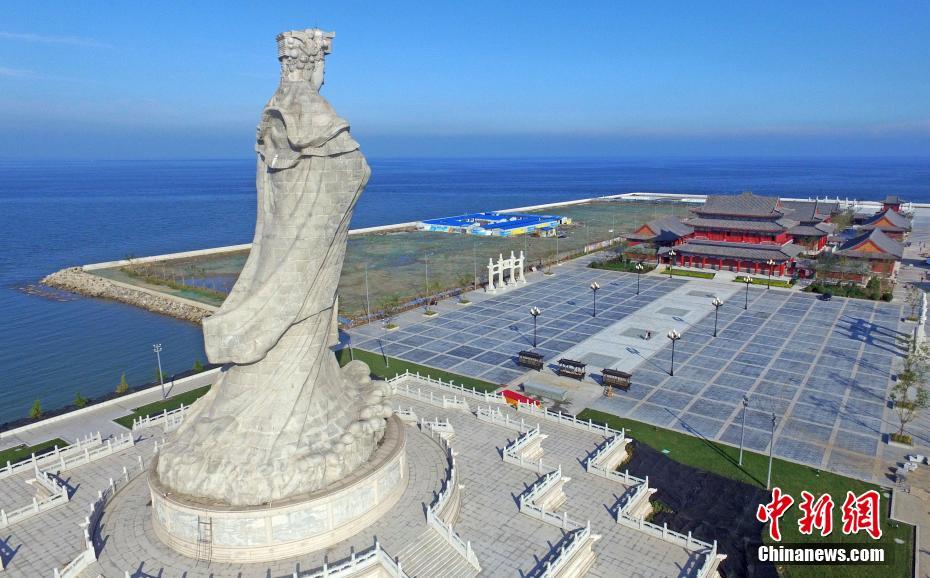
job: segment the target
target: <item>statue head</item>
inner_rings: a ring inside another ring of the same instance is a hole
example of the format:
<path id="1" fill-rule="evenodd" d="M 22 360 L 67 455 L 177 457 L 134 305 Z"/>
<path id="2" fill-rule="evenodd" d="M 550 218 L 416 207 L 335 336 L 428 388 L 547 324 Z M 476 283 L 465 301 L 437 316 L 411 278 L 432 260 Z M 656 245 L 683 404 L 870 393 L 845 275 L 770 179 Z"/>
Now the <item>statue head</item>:
<path id="1" fill-rule="evenodd" d="M 278 58 L 281 64 L 281 80 L 300 81 L 309 81 L 315 90 L 319 90 L 323 83 L 324 77 L 324 61 L 325 55 L 331 52 L 332 43 L 335 33 L 314 28 L 310 29 L 287 31 L 277 36 Z"/>

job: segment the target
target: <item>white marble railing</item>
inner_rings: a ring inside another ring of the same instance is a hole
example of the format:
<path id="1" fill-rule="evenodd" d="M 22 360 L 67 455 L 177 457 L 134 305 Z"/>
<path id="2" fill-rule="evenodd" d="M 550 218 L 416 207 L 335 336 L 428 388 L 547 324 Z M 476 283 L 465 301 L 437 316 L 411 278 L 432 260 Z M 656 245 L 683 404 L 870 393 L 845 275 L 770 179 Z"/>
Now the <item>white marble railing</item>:
<path id="1" fill-rule="evenodd" d="M 631 528 L 635 529 L 673 544 L 681 546 L 690 552 L 711 551 L 716 555 L 716 540 L 712 543 L 705 542 L 692 537 L 691 532 L 687 534 L 682 534 L 668 529 L 666 523 L 661 526 L 648 522 L 641 518 L 636 518 L 627 514 L 621 514 L 618 518 L 618 523 Z"/>
<path id="2" fill-rule="evenodd" d="M 560 465 L 556 470 L 551 471 L 536 482 L 525 492 L 519 496 L 519 512 L 548 524 L 553 525 L 567 531 L 572 531 L 585 526 L 568 517 L 567 512 L 559 514 L 548 510 L 544 507 L 535 503 L 536 498 L 541 496 L 557 485 L 567 482 L 569 478 L 563 477 Z"/>
<path id="3" fill-rule="evenodd" d="M 325 563 L 321 568 L 305 573 L 297 571 L 293 572 L 293 578 L 343 578 L 358 575 L 377 565 L 381 565 L 392 578 L 410 578 L 402 569 L 401 562 L 388 554 L 380 545 L 376 539 L 373 547 L 360 553 L 352 552 L 349 557 L 332 565 Z"/>
<path id="4" fill-rule="evenodd" d="M 0 479 L 2 479 L 32 468 L 36 465 L 41 466 L 56 462 L 63 468 L 63 460 L 85 448 L 101 444 L 101 434 L 98 432 L 86 436 L 78 440 L 74 443 L 60 448 L 56 445 L 53 450 L 43 453 L 37 455 L 33 453 L 29 459 L 13 464 L 8 461 L 4 467 L 0 469 Z"/>
<path id="5" fill-rule="evenodd" d="M 447 523 L 443 521 L 440 515 L 457 489 L 457 481 L 455 455 L 450 444 L 444 438 L 430 435 L 444 450 L 447 457 L 448 469 L 441 490 L 434 501 L 427 509 L 427 523 L 435 530 L 474 568 L 480 573 L 481 567 L 469 541 L 465 541 L 453 530 L 451 521 Z"/>
<path id="6" fill-rule="evenodd" d="M 396 387 L 402 381 L 415 379 L 436 387 L 442 388 L 446 388 L 454 392 L 489 403 L 494 403 L 505 404 L 506 400 L 501 393 L 491 393 L 480 391 L 474 388 L 469 388 L 462 385 L 456 384 L 451 380 L 445 382 L 440 378 L 433 378 L 429 375 L 422 376 L 419 372 L 411 373 L 408 369 L 404 373 L 395 375 L 395 377 L 388 380 L 391 385 Z"/>
<path id="7" fill-rule="evenodd" d="M 546 561 L 542 572 L 539 574 L 540 578 L 554 578 L 560 576 L 576 555 L 589 545 L 589 540 L 597 541 L 601 537 L 591 533 L 590 520 L 585 526 L 577 530 L 573 533 L 562 543 L 552 559 Z"/>
<path id="8" fill-rule="evenodd" d="M 49 473 L 42 471 L 33 463 L 37 483 L 47 490 L 50 496 L 40 499 L 33 497 L 31 504 L 9 511 L 0 508 L 0 528 L 5 528 L 46 511 L 65 504 L 71 499 L 67 486 Z"/>
<path id="9" fill-rule="evenodd" d="M 60 464 L 59 470 L 62 471 L 83 465 L 119 452 L 134 446 L 135 442 L 134 437 L 130 431 L 115 438 L 108 439 L 98 447 L 93 449 L 83 448 L 83 450 L 60 460 Z"/>
<path id="10" fill-rule="evenodd" d="M 115 479 L 109 477 L 108 486 L 97 492 L 97 498 L 89 505 L 89 513 L 79 525 L 82 530 L 82 545 L 80 553 L 62 569 L 54 568 L 53 573 L 54 578 L 75 578 L 79 576 L 91 565 L 97 561 L 97 552 L 93 538 L 97 530 L 105 506 L 113 496 L 133 479 L 146 470 L 142 456 L 137 456 L 138 462 L 132 469 L 132 473 L 125 465 L 122 469 L 122 475 Z"/>
<path id="11" fill-rule="evenodd" d="M 616 430 L 605 425 L 595 423 L 591 420 L 586 421 L 580 420 L 569 414 L 564 414 L 560 412 L 554 412 L 545 408 L 540 408 L 534 404 L 519 402 L 517 404 L 517 410 L 541 419 L 556 422 L 562 425 L 587 431 L 600 433 L 606 436 L 618 436 L 623 437 L 625 430 Z"/>
<path id="12" fill-rule="evenodd" d="M 133 420 L 132 430 L 154 427 L 162 425 L 166 434 L 173 431 L 179 427 L 191 406 L 182 404 L 179 408 L 170 411 L 166 410 L 158 414 L 144 416 Z"/>
<path id="13" fill-rule="evenodd" d="M 455 396 L 439 395 L 430 390 L 425 392 L 419 387 L 414 388 L 407 383 L 392 383 L 392 393 L 398 394 L 430 404 L 442 408 L 452 408 L 470 412 L 470 407 L 465 399 Z"/>
<path id="14" fill-rule="evenodd" d="M 533 428 L 527 423 L 522 416 L 519 421 L 509 415 L 509 413 L 505 413 L 498 407 L 489 406 L 488 408 L 478 407 L 476 414 L 477 419 L 520 432 L 526 432 Z"/>
<path id="15" fill-rule="evenodd" d="M 454 434 L 454 429 L 451 423 L 448 419 L 442 420 L 436 418 L 432 420 L 421 419 L 419 422 L 420 429 L 424 431 L 428 431 L 442 436 L 446 435 L 450 436 Z"/>

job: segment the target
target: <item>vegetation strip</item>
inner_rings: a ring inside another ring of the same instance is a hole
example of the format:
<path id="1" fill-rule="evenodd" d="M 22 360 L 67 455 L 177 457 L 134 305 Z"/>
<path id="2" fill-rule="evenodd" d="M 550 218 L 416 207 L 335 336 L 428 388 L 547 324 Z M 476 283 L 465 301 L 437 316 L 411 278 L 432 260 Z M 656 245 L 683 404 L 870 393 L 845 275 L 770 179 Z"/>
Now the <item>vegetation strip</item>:
<path id="1" fill-rule="evenodd" d="M 696 271 L 681 269 L 672 269 L 671 272 L 672 275 L 706 279 L 711 279 L 715 277 L 715 273 L 712 272 Z M 667 267 L 662 270 L 662 274 L 669 274 L 669 269 Z"/>
<path id="2" fill-rule="evenodd" d="M 344 348 L 336 352 L 337 359 L 341 365 L 345 365 L 353 358 L 365 362 L 369 367 L 372 374 L 384 379 L 392 378 L 397 374 L 408 370 L 412 373 L 418 372 L 422 375 L 429 375 L 434 378 L 440 378 L 446 381 L 452 380 L 458 385 L 484 392 L 493 392 L 502 386 L 490 382 L 457 374 L 395 358 L 386 357 L 379 354 L 355 348 L 351 348 L 351 355 L 349 348 Z M 388 360 L 387 365 L 384 360 Z"/>
<path id="3" fill-rule="evenodd" d="M 171 411 L 178 408 L 182 405 L 190 405 L 209 391 L 211 385 L 207 385 L 168 398 L 164 400 L 155 402 L 138 407 L 134 409 L 133 413 L 113 420 L 119 424 L 128 429 L 132 428 L 133 421 L 138 418 L 161 413 L 165 411 Z"/>
<path id="4" fill-rule="evenodd" d="M 31 446 L 22 445 L 4 450 L 0 451 L 0 465 L 4 466 L 8 463 L 15 464 L 29 459 L 32 454 L 41 454 L 53 449 L 56 446 L 61 449 L 71 444 L 59 437 L 54 439 Z"/>
<path id="5" fill-rule="evenodd" d="M 791 288 L 794 284 L 793 280 L 788 281 L 776 279 L 772 279 L 772 280 L 765 278 L 750 277 L 752 285 L 767 285 L 773 287 Z M 738 276 L 733 281 L 736 282 L 745 283 L 746 276 Z"/>
<path id="6" fill-rule="evenodd" d="M 870 547 L 884 546 L 887 556 L 893 555 L 892 563 L 887 565 L 836 565 L 832 566 L 810 565 L 778 566 L 780 575 L 790 577 L 853 577 L 910 576 L 913 557 L 913 527 L 889 520 L 890 503 L 885 489 L 873 484 L 775 458 L 772 469 L 772 485 L 777 486 L 796 500 L 795 505 L 787 511 L 781 520 L 782 542 L 792 544 L 810 543 L 828 545 L 832 543 L 861 544 Z M 589 419 L 616 429 L 626 428 L 632 438 L 666 454 L 669 458 L 684 464 L 752 485 L 765 488 L 769 456 L 744 450 L 743 465 L 738 465 L 738 448 L 587 408 L 576 416 L 584 421 Z M 818 496 L 828 492 L 836 504 L 834 512 L 834 528 L 842 528 L 841 506 L 848 490 L 858 494 L 868 490 L 877 490 L 882 494 L 884 507 L 881 516 L 882 538 L 876 541 L 864 533 L 848 536 L 836 530 L 828 537 L 800 534 L 797 521 L 802 513 L 796 505 L 800 500 L 802 490 Z M 697 539 L 710 540 L 714 536 L 696 535 Z M 766 531 L 763 536 L 766 543 L 771 542 Z"/>

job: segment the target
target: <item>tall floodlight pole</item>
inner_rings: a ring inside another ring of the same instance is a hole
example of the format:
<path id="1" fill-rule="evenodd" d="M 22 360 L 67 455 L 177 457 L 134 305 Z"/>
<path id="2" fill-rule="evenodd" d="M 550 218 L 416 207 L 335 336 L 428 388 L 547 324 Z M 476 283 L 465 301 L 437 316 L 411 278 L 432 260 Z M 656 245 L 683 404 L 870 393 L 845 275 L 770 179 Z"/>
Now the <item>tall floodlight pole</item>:
<path id="1" fill-rule="evenodd" d="M 534 306 L 530 309 L 530 313 L 533 318 L 533 347 L 536 348 L 537 346 L 537 318 L 541 313 L 540 309 Z"/>
<path id="2" fill-rule="evenodd" d="M 681 334 L 677 331 L 673 329 L 667 333 L 667 337 L 671 340 L 672 346 L 672 350 L 670 370 L 669 372 L 670 376 L 674 376 L 674 362 L 675 344 L 677 340 L 681 339 Z"/>
<path id="3" fill-rule="evenodd" d="M 429 271 L 429 257 L 432 255 L 429 252 L 425 257 L 425 265 L 426 287 L 426 313 L 430 313 L 430 303 L 431 299 L 430 294 Z"/>
<path id="4" fill-rule="evenodd" d="M 163 375 L 162 366 L 160 358 L 160 354 L 163 349 L 161 343 L 153 344 L 153 350 L 156 355 L 157 361 L 159 381 L 160 381 L 162 395 L 163 399 L 166 398 L 166 392 L 165 392 Z"/>
<path id="5" fill-rule="evenodd" d="M 718 330 L 718 320 L 719 308 L 725 303 L 721 300 L 716 295 L 712 301 L 712 304 L 715 308 L 714 329 L 713 336 L 717 338 Z"/>
<path id="6" fill-rule="evenodd" d="M 742 467 L 743 459 L 744 437 L 745 427 L 746 415 L 749 403 L 749 397 L 744 394 L 742 400 L 743 407 L 741 432 L 740 441 L 739 459 L 738 464 Z"/>
<path id="7" fill-rule="evenodd" d="M 368 280 L 368 265 L 366 261 L 365 266 L 364 275 L 365 285 L 366 307 L 366 323 L 370 323 L 371 319 L 370 304 L 369 285 Z"/>
<path id="8" fill-rule="evenodd" d="M 554 261 L 557 266 L 559 263 L 559 235 L 558 228 L 556 228 L 556 237 L 555 254 Z"/>
<path id="9" fill-rule="evenodd" d="M 474 290 L 477 291 L 478 285 L 478 277 L 477 254 L 477 239 L 475 239 L 473 245 L 473 250 L 474 272 Z"/>
<path id="10" fill-rule="evenodd" d="M 776 422 L 776 417 L 773 411 L 771 418 L 771 436 L 769 454 L 768 472 L 767 477 L 766 490 L 770 489 L 771 485 L 772 462 L 773 460 L 774 437 Z"/>
<path id="11" fill-rule="evenodd" d="M 748 304 L 749 288 L 752 283 L 752 278 L 748 276 L 744 280 L 746 286 L 745 297 L 744 310 L 748 310 Z"/>
<path id="12" fill-rule="evenodd" d="M 636 294 L 639 295 L 640 293 L 640 279 L 643 268 L 642 260 L 635 265 L 635 269 L 637 274 L 637 287 Z"/>
<path id="13" fill-rule="evenodd" d="M 592 317 L 596 317 L 596 293 L 600 287 L 598 283 L 595 281 L 591 283 L 590 287 L 592 291 L 593 295 L 593 302 Z"/>
<path id="14" fill-rule="evenodd" d="M 672 272 L 674 264 L 674 259 L 677 254 L 674 250 L 670 250 L 668 253 L 669 259 L 669 277 L 671 280 L 672 276 Z"/>
<path id="15" fill-rule="evenodd" d="M 773 273 L 773 269 L 776 263 L 773 259 L 769 259 L 766 264 L 768 265 L 768 281 L 767 290 L 770 289 L 771 285 L 771 278 Z"/>

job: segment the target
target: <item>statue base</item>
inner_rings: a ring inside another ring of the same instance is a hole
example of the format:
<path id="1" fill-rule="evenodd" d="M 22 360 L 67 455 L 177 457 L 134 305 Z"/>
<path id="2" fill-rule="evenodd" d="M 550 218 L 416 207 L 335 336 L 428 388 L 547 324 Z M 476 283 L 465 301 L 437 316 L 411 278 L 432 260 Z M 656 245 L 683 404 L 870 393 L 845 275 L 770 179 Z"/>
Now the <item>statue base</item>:
<path id="1" fill-rule="evenodd" d="M 172 493 L 160 483 L 156 474 L 157 458 L 153 463 L 148 475 L 153 512 L 153 527 L 158 538 L 176 552 L 195 559 L 232 563 L 266 562 L 290 558 L 325 548 L 356 534 L 373 523 L 392 508 L 404 493 L 408 480 L 405 450 L 406 436 L 403 424 L 395 415 L 388 419 L 383 440 L 367 464 L 346 478 L 322 490 L 274 503 L 255 506 L 240 507 Z"/>

